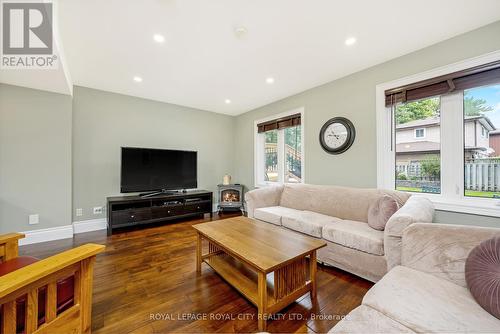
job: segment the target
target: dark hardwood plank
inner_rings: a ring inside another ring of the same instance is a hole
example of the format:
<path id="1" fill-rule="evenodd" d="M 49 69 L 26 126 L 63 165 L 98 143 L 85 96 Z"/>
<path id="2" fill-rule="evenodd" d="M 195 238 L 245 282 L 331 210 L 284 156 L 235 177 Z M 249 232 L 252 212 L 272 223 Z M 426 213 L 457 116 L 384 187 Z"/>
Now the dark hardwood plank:
<path id="1" fill-rule="evenodd" d="M 211 218 L 202 218 L 139 229 L 118 230 L 114 235 L 108 237 L 105 230 L 79 234 L 75 238 L 19 247 L 21 254 L 44 258 L 85 243 L 92 242 L 106 245 L 106 252 L 97 256 L 95 268 L 92 320 L 92 330 L 94 334 L 109 333 L 169 333 L 218 332 L 222 333 L 241 332 L 257 332 L 257 309 L 206 265 L 202 264 L 202 274 L 197 277 L 195 268 L 196 234 L 192 224 L 233 217 L 238 214 L 224 214 Z M 337 269 L 319 265 L 317 274 L 318 286 L 318 300 L 313 304 L 308 294 L 279 313 L 275 320 L 268 322 L 267 331 L 275 333 L 323 333 L 333 327 L 340 317 L 359 305 L 364 295 L 373 283 Z"/>

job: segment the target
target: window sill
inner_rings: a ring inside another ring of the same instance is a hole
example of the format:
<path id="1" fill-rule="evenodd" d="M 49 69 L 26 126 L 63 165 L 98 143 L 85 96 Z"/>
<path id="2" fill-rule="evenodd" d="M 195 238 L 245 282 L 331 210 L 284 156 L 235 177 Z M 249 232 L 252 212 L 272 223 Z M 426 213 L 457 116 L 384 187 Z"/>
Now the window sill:
<path id="1" fill-rule="evenodd" d="M 435 206 L 436 210 L 469 214 L 496 217 L 500 217 L 500 199 L 472 198 L 455 199 L 445 198 L 443 196 L 434 194 L 425 194 L 408 192 L 408 194 L 415 196 L 420 196 L 428 198 Z"/>
<path id="2" fill-rule="evenodd" d="M 304 182 L 296 183 L 288 183 L 274 182 L 271 182 L 267 183 L 258 183 L 254 184 L 254 187 L 257 188 L 263 188 L 277 186 L 281 186 L 287 184 L 304 184 Z"/>
<path id="3" fill-rule="evenodd" d="M 255 184 L 254 187 L 257 188 L 264 188 L 268 187 L 277 186 L 281 185 L 281 183 L 258 183 L 260 184 Z"/>

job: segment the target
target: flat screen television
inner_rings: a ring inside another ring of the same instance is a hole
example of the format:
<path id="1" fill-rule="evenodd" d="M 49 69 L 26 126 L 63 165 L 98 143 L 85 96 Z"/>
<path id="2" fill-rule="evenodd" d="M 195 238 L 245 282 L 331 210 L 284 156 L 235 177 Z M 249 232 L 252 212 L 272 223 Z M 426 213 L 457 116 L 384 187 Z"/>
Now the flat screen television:
<path id="1" fill-rule="evenodd" d="M 149 191 L 160 191 L 197 188 L 197 152 L 193 151 L 169 150 L 160 149 L 140 148 L 122 147 L 121 154 L 121 193 Z"/>

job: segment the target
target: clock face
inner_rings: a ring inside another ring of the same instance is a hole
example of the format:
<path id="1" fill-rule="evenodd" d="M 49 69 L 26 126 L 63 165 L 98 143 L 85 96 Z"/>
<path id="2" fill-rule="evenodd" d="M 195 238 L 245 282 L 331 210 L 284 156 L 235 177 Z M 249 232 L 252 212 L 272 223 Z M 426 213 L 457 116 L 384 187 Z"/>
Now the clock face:
<path id="1" fill-rule="evenodd" d="M 335 117 L 326 122 L 321 129 L 320 134 L 320 143 L 323 149 L 327 152 L 333 154 L 339 154 L 345 152 L 353 144 L 355 136 L 355 129 L 353 124 L 348 119 L 341 117 Z"/>
<path id="2" fill-rule="evenodd" d="M 348 132 L 347 128 L 344 124 L 340 123 L 333 123 L 328 125 L 323 135 L 324 141 L 328 147 L 335 149 L 339 148 L 345 144 L 348 138 Z"/>

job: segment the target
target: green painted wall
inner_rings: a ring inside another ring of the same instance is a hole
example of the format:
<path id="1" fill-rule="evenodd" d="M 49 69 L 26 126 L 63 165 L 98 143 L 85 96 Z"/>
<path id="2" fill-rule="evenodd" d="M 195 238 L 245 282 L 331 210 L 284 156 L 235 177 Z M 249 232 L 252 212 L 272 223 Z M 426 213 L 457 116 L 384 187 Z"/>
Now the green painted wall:
<path id="1" fill-rule="evenodd" d="M 184 107 L 75 86 L 74 97 L 0 84 L 0 232 L 32 230 L 67 225 L 73 221 L 100 218 L 104 215 L 92 215 L 92 207 L 105 205 L 105 197 L 119 194 L 119 150 L 121 146 L 136 146 L 199 150 L 199 187 L 214 190 L 224 174 L 231 173 L 234 181 L 253 188 L 253 121 L 257 119 L 300 107 L 305 107 L 305 137 L 306 163 L 305 174 L 307 183 L 376 187 L 375 85 L 500 49 L 500 21 L 490 25 L 410 54 L 273 103 L 236 117 L 232 117 Z M 354 146 L 343 155 L 334 156 L 324 153 L 318 144 L 318 132 L 324 121 L 335 116 L 349 117 L 356 126 L 358 135 Z M 438 212 L 435 222 L 497 226 L 500 219 L 444 212 Z M 28 225 L 28 214 L 40 214 L 40 225 Z M 75 217 L 75 208 L 83 208 L 84 216 Z"/>
<path id="2" fill-rule="evenodd" d="M 105 205 L 107 196 L 120 195 L 120 147 L 125 146 L 194 150 L 198 151 L 198 188 L 214 191 L 226 173 L 232 173 L 234 145 L 234 117 L 180 106 L 75 86 L 73 101 L 73 221 L 101 218 L 105 215 L 94 215 L 92 211 L 93 207 Z M 75 217 L 76 208 L 83 208 L 83 216 Z"/>
<path id="3" fill-rule="evenodd" d="M 233 174 L 234 117 L 158 102 L 75 86 L 74 97 L 13 86 L 0 84 L 0 233 L 33 230 L 68 225 L 75 221 L 102 218 L 106 215 L 93 215 L 92 208 L 106 205 L 106 196 L 119 195 L 120 159 L 120 146 L 129 146 L 197 150 L 198 154 L 198 183 L 200 188 L 214 191 L 226 173 Z M 29 214 L 40 214 L 39 225 L 28 225 Z M 83 208 L 83 216 L 76 217 L 75 208 Z"/>
<path id="4" fill-rule="evenodd" d="M 71 106 L 71 97 L 42 91 L 8 85 L 0 84 L 0 233 L 41 229 L 71 224 L 71 219 Z M 27 217 L 31 214 L 39 214 L 39 225 L 29 225 Z"/>
<path id="5" fill-rule="evenodd" d="M 404 56 L 359 72 L 248 112 L 237 117 L 236 124 L 235 167 L 235 180 L 252 189 L 254 182 L 253 157 L 254 157 L 253 128 L 254 120 L 301 107 L 305 107 L 305 179 L 307 183 L 318 184 L 330 184 L 360 187 L 376 187 L 376 146 L 375 87 L 379 84 L 421 72 L 500 49 L 500 21 L 495 23 Z M 321 149 L 318 139 L 319 131 L 324 122 L 335 116 L 345 116 L 354 122 L 357 132 L 356 141 L 349 151 L 341 155 L 335 156 L 327 154 Z M 499 219 L 493 218 L 437 212 L 436 222 L 488 225 L 499 223 Z"/>

